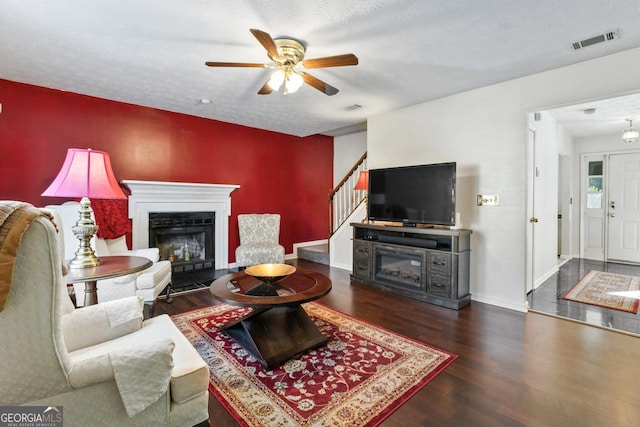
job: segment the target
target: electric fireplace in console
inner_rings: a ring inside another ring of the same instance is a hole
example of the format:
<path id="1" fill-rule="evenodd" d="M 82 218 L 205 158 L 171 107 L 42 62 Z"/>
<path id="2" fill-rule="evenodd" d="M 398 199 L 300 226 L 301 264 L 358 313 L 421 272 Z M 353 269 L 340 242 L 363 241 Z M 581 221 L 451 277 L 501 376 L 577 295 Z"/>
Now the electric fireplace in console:
<path id="1" fill-rule="evenodd" d="M 430 227 L 408 227 L 370 223 L 352 223 L 353 231 L 353 262 L 352 279 L 358 282 L 431 303 L 454 309 L 460 309 L 470 302 L 471 296 L 469 292 L 470 260 L 470 242 L 471 230 Z"/>
<path id="2" fill-rule="evenodd" d="M 426 259 L 424 251 L 417 251 L 406 248 L 401 248 L 382 245 L 377 245 L 373 247 L 374 252 L 375 280 L 399 288 L 404 288 L 408 290 L 415 290 L 419 291 L 423 289 L 424 278 L 426 275 Z"/>
<path id="3" fill-rule="evenodd" d="M 214 240 L 215 226 L 215 212 L 149 212 L 149 247 L 155 247 L 159 249 L 160 259 L 172 261 L 172 273 L 180 273 L 213 269 L 215 265 Z"/>

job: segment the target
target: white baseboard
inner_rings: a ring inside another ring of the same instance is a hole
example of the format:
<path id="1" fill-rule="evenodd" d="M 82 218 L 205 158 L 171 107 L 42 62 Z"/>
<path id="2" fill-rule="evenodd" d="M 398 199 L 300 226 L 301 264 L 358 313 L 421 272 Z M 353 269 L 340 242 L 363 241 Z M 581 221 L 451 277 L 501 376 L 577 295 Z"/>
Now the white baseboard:
<path id="1" fill-rule="evenodd" d="M 352 267 L 351 265 L 333 264 L 329 266 L 333 268 L 337 268 L 351 272 L 352 271 Z"/>
<path id="2" fill-rule="evenodd" d="M 508 301 L 497 298 L 484 296 L 476 294 L 472 294 L 472 301 L 475 301 L 496 306 L 503 308 L 512 310 L 520 312 L 527 312 L 527 307 L 526 300 L 523 300 L 522 303 L 516 303 L 512 301 Z"/>
<path id="3" fill-rule="evenodd" d="M 536 280 L 534 284 L 533 283 L 533 288 L 536 289 L 541 285 L 549 278 L 555 274 L 559 271 L 559 267 L 556 265 Z"/>

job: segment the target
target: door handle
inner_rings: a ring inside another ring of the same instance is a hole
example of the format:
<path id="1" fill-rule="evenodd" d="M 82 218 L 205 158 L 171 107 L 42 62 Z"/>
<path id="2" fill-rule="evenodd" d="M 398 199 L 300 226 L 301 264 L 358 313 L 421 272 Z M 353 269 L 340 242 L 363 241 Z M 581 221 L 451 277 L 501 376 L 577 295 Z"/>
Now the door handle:
<path id="1" fill-rule="evenodd" d="M 613 218 L 614 217 L 616 216 L 615 213 L 609 213 L 608 216 Z"/>
<path id="2" fill-rule="evenodd" d="M 538 222 L 538 218 L 533 217 L 529 219 L 530 223 L 536 223 Z"/>

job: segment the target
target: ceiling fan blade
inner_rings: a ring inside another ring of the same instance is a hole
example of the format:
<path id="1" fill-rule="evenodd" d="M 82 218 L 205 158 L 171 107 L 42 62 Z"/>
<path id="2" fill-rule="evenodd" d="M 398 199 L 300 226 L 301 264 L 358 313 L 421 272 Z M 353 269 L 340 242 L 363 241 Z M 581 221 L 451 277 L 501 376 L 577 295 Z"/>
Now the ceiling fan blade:
<path id="1" fill-rule="evenodd" d="M 264 64 L 258 63 L 247 63 L 225 62 L 215 62 L 209 61 L 204 63 L 207 64 L 205 65 L 212 67 L 241 67 L 260 68 L 264 68 L 268 67 Z"/>
<path id="2" fill-rule="evenodd" d="M 301 74 L 305 83 L 322 92 L 329 96 L 335 95 L 338 91 L 338 89 L 309 74 L 303 72 L 299 74 Z"/>
<path id="3" fill-rule="evenodd" d="M 265 49 L 271 58 L 280 58 L 281 56 L 278 51 L 277 47 L 271 36 L 267 33 L 263 31 L 256 29 L 249 29 L 254 36 Z"/>
<path id="4" fill-rule="evenodd" d="M 303 63 L 304 67 L 308 69 L 317 68 L 358 65 L 358 58 L 353 54 L 344 54 L 341 55 L 326 57 L 304 60 Z"/>
<path id="5" fill-rule="evenodd" d="M 266 95 L 271 94 L 273 90 L 272 89 L 269 85 L 269 80 L 263 85 L 258 92 L 259 95 Z"/>

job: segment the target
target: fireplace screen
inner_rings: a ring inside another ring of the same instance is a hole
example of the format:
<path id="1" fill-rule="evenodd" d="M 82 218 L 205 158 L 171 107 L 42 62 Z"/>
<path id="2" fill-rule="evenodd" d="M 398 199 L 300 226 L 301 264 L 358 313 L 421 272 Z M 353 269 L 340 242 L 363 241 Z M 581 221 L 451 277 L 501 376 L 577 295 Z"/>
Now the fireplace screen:
<path id="1" fill-rule="evenodd" d="M 374 248 L 375 258 L 375 279 L 396 287 L 414 289 L 421 289 L 424 282 L 425 272 L 426 266 L 424 254 L 420 251 L 405 250 L 388 247 L 378 246 Z"/>
<path id="2" fill-rule="evenodd" d="M 160 259 L 171 261 L 173 273 L 177 273 L 208 269 L 213 269 L 215 264 L 214 247 L 215 212 L 149 212 L 149 246 L 159 248 Z"/>

